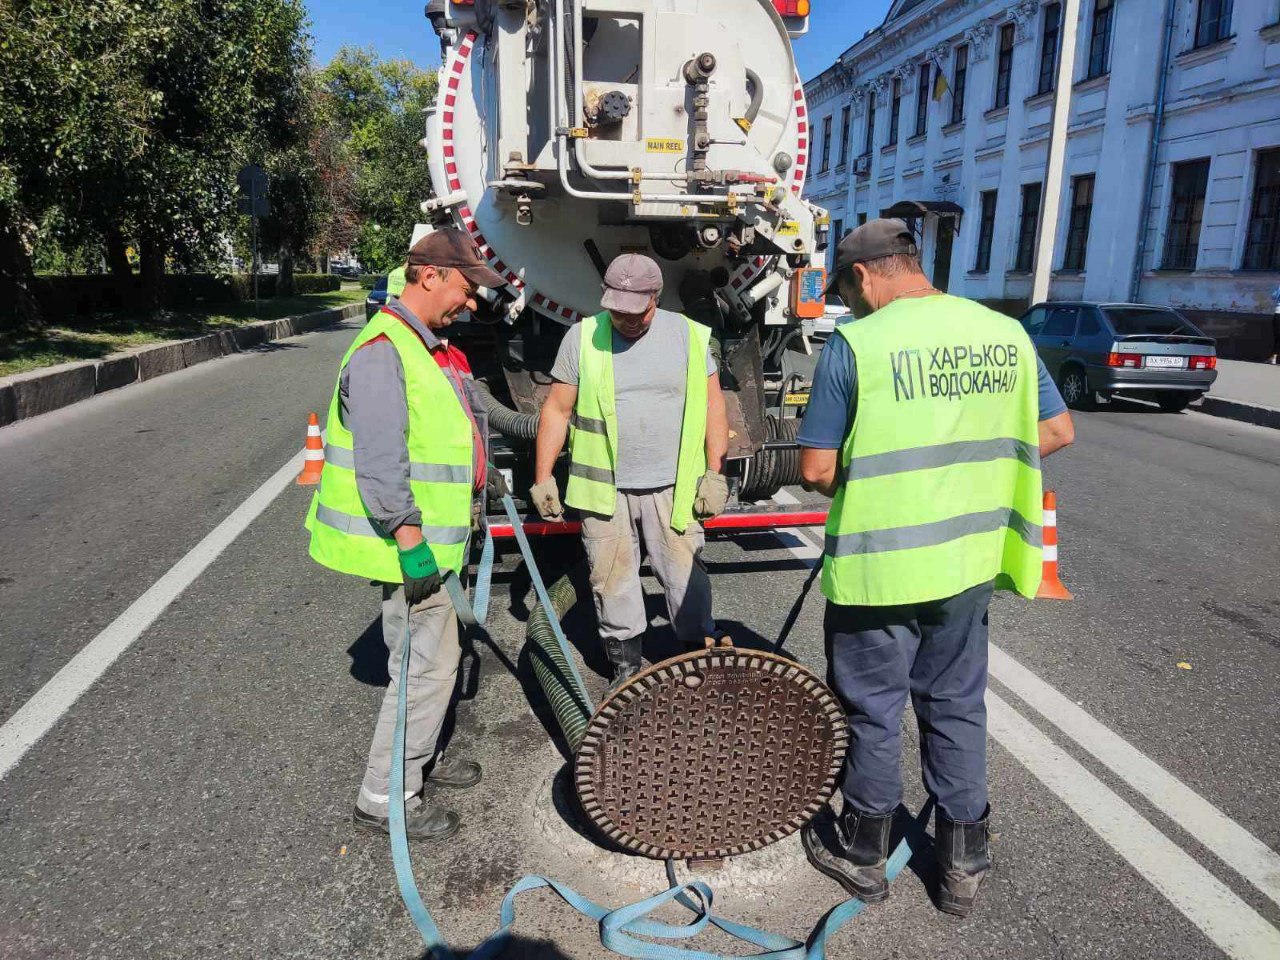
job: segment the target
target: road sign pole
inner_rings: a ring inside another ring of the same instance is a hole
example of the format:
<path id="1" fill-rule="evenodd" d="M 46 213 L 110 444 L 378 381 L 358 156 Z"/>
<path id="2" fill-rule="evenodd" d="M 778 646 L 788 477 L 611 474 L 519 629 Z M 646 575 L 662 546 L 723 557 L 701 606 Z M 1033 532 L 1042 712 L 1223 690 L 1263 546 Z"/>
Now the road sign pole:
<path id="1" fill-rule="evenodd" d="M 257 209 L 257 193 L 256 189 L 257 183 L 256 179 L 251 182 L 250 190 L 251 194 L 252 251 L 252 263 L 255 316 L 259 314 L 259 289 L 258 274 L 259 270 L 257 226 L 258 222 Z"/>

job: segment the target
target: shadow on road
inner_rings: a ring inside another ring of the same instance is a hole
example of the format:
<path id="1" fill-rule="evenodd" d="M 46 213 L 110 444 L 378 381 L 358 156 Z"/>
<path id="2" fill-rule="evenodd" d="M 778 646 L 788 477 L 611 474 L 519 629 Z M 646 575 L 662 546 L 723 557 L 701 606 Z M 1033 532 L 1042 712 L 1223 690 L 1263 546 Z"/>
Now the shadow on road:
<path id="1" fill-rule="evenodd" d="M 536 940 L 518 936 L 512 936 L 507 946 L 498 956 L 521 960 L 568 960 L 569 956 L 548 940 Z M 424 953 L 421 960 L 434 960 L 434 954 Z M 458 953 L 461 960 L 467 960 L 473 953 Z"/>

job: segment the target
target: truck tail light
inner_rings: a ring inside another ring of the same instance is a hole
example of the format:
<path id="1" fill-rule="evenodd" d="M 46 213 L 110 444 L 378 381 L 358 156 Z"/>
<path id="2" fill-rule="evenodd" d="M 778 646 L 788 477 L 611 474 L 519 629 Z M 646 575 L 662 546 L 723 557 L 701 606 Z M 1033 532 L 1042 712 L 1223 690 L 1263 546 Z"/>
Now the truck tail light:
<path id="1" fill-rule="evenodd" d="M 1108 356 L 1107 363 L 1108 367 L 1117 368 L 1141 368 L 1142 364 L 1142 356 L 1138 354 L 1122 353 L 1111 352 Z"/>
<path id="2" fill-rule="evenodd" d="M 1212 370 L 1216 369 L 1217 360 L 1216 356 L 1193 356 L 1189 358 L 1188 367 L 1191 370 Z"/>
<path id="3" fill-rule="evenodd" d="M 778 13 L 784 17 L 809 17 L 811 5 L 810 0 L 773 0 L 773 4 Z"/>

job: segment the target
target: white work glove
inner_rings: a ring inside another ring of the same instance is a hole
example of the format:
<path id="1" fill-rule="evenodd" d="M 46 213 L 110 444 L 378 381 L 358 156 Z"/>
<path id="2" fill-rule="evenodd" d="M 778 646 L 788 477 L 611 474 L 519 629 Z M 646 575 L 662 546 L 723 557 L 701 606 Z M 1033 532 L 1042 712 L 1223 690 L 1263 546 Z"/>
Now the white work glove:
<path id="1" fill-rule="evenodd" d="M 550 522 L 559 523 L 564 521 L 564 509 L 560 499 L 558 487 L 553 477 L 543 483 L 534 485 L 530 491 L 530 501 L 543 520 Z"/>
<path id="2" fill-rule="evenodd" d="M 723 475 L 715 471 L 708 470 L 698 481 L 693 509 L 695 517 L 701 522 L 720 515 L 725 511 L 729 494 L 727 480 Z"/>

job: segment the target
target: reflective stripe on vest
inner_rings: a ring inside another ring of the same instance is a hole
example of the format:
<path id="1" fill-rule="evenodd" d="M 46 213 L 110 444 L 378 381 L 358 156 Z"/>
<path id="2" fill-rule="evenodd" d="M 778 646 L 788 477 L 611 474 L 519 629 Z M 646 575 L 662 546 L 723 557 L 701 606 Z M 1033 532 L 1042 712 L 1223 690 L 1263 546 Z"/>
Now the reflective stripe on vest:
<path id="1" fill-rule="evenodd" d="M 575 509 L 611 517 L 616 509 L 617 492 L 615 483 L 618 443 L 615 385 L 613 374 L 613 325 L 608 311 L 581 321 L 578 396 L 570 427 L 570 467 L 564 502 Z M 710 328 L 683 317 L 689 328 L 684 408 L 673 502 L 671 528 L 682 534 L 693 521 L 693 504 L 698 480 L 706 472 L 706 440 L 708 385 L 709 373 L 706 360 L 711 334 Z"/>
<path id="2" fill-rule="evenodd" d="M 420 338 L 395 315 L 383 310 L 369 322 L 343 358 L 338 380 L 357 349 L 381 335 L 394 345 L 403 368 L 408 409 L 409 488 L 423 519 L 423 534 L 441 570 L 462 571 L 470 532 L 474 476 L 474 435 L 472 422 L 451 382 Z M 380 582 L 401 583 L 398 544 L 366 510 L 355 476 L 354 437 L 342 422 L 339 386 L 335 386 L 329 412 L 325 467 L 307 520 L 312 558 L 331 569 Z"/>
<path id="3" fill-rule="evenodd" d="M 367 515 L 355 515 L 343 513 L 322 504 L 317 504 L 316 519 L 321 524 L 354 536 L 391 539 L 391 535 L 387 533 L 383 527 Z M 470 527 L 437 527 L 423 525 L 422 530 L 424 538 L 431 543 L 453 545 L 465 543 L 470 533 Z"/>
<path id="4" fill-rule="evenodd" d="M 471 468 L 463 466 L 440 464 L 411 462 L 409 465 L 410 479 L 425 482 L 470 484 L 471 480 Z M 325 462 L 344 469 L 355 471 L 354 451 L 326 444 L 324 452 Z"/>
<path id="5" fill-rule="evenodd" d="M 1017 322 L 964 299 L 939 296 L 897 301 L 865 319 L 836 328 L 853 350 L 857 392 L 856 415 L 842 446 L 838 486 L 828 521 L 822 583 L 827 598 L 844 605 L 891 606 L 948 598 L 987 581 L 1034 597 L 1042 571 L 1041 485 L 1038 437 L 1038 374 L 1034 348 Z"/>

